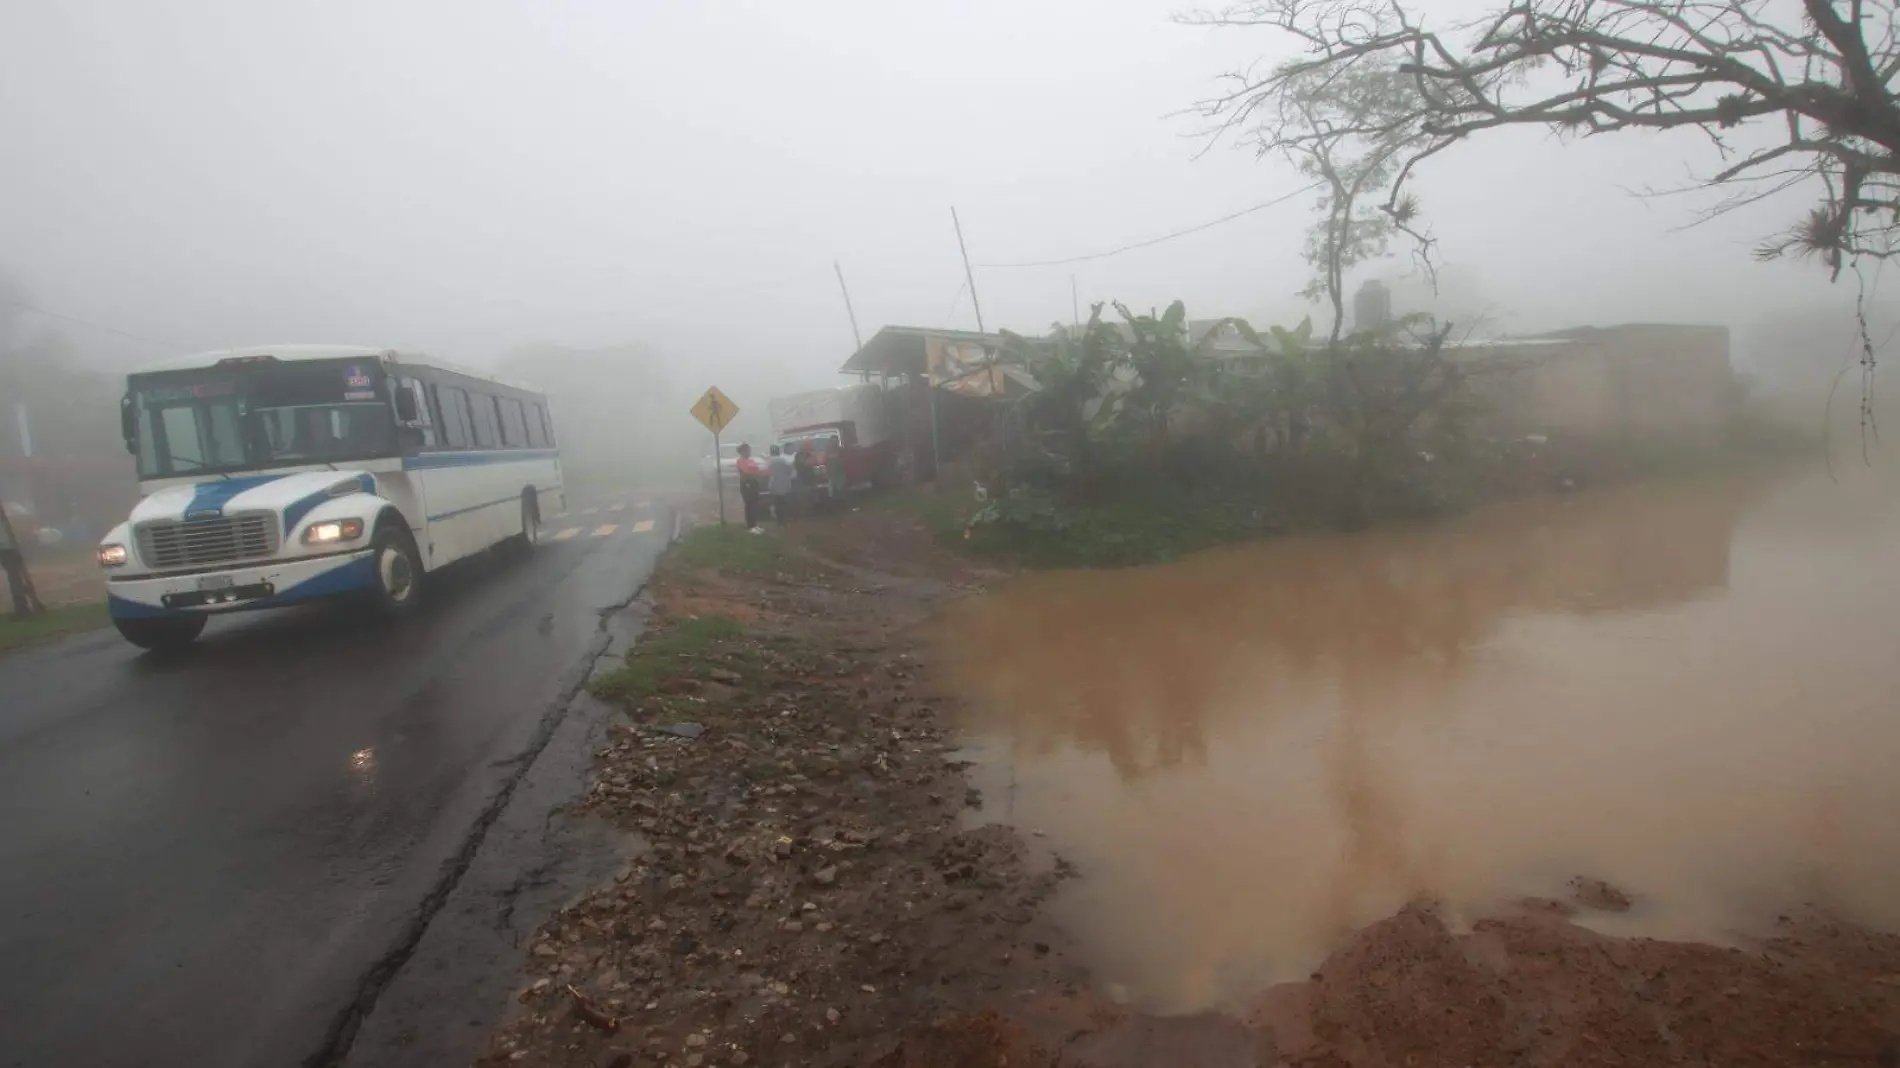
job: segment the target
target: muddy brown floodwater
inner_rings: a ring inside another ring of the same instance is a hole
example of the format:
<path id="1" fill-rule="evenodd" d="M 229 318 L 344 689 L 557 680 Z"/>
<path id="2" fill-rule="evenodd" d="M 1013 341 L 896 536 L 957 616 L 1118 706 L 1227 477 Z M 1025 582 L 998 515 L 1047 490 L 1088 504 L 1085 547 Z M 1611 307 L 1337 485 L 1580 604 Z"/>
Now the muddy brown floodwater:
<path id="1" fill-rule="evenodd" d="M 1273 982 L 1302 978 L 1350 933 L 1425 895 L 1456 925 L 1525 896 L 1561 897 L 1575 875 L 1604 879 L 1632 896 L 1633 908 L 1578 918 L 1599 931 L 1729 944 L 1766 932 L 1780 911 L 1806 904 L 1881 930 L 1900 929 L 1900 512 L 1895 471 L 1849 472 L 1838 486 L 1817 472 L 1750 481 L 1658 484 L 1496 507 L 1454 523 L 1416 530 L 1271 542 L 1136 571 L 1031 575 L 951 610 L 937 635 L 972 710 L 967 728 L 984 814 L 1031 832 L 1080 868 L 1053 907 L 1105 989 L 1156 1012 L 1235 1007 Z"/>

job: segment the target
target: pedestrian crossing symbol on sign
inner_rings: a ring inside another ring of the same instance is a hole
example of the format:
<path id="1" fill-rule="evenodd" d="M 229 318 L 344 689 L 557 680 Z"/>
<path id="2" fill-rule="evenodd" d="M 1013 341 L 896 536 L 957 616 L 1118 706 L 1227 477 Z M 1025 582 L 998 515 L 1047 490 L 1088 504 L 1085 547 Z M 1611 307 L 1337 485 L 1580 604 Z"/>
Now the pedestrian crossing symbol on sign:
<path id="1" fill-rule="evenodd" d="M 716 435 L 734 419 L 739 412 L 739 407 L 716 387 L 710 387 L 691 408 L 691 414 Z"/>

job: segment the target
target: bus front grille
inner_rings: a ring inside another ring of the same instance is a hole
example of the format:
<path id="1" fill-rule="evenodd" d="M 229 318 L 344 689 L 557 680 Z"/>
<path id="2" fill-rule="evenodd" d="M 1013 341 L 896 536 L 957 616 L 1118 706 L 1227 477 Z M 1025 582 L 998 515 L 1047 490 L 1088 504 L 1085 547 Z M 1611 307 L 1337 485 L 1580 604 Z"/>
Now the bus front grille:
<path id="1" fill-rule="evenodd" d="M 157 520 L 141 523 L 136 530 L 141 561 L 154 571 L 211 566 L 273 557 L 279 548 L 279 533 L 276 515 L 268 512 L 247 512 L 214 518 L 188 521 Z"/>

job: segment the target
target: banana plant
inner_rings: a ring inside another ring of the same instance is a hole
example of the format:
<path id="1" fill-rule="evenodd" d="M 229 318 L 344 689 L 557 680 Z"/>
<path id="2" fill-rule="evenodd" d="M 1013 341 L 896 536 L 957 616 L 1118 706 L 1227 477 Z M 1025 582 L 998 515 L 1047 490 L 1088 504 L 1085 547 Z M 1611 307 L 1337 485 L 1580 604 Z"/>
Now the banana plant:
<path id="1" fill-rule="evenodd" d="M 1091 461 L 1093 438 L 1112 422 L 1119 408 L 1114 379 L 1125 360 L 1121 335 L 1101 319 L 1102 305 L 1096 304 L 1087 325 L 1077 331 L 1057 326 L 1048 340 L 1032 340 L 1005 330 L 1000 361 L 1022 368 L 1039 386 L 1021 397 L 1013 405 L 1009 417 L 1037 449 L 1064 469 L 1087 468 Z"/>

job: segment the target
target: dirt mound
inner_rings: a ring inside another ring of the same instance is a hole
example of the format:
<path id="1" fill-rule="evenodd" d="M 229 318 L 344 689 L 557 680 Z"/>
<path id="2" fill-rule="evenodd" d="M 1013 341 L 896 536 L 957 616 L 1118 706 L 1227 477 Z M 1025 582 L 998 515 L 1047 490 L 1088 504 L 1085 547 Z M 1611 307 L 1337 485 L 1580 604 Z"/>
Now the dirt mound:
<path id="1" fill-rule="evenodd" d="M 1271 1038 L 1279 1056 L 1291 1063 L 1403 1068 L 1443 1065 L 1563 1066 L 1857 1064 L 1891 1063 L 1900 1021 L 1900 940 L 1815 919 L 1786 923 L 1783 935 L 1752 950 L 1599 935 L 1547 910 L 1482 921 L 1467 934 L 1452 934 L 1429 904 L 1418 904 L 1361 931 L 1327 960 L 1310 982 L 1276 989 L 1263 998 L 1249 1022 Z"/>
<path id="2" fill-rule="evenodd" d="M 954 1017 L 913 1029 L 901 1038 L 894 1048 L 871 1062 L 871 1068 L 1041 1068 L 1056 1064 L 1051 1052 L 1035 1043 L 1024 1027 L 993 1012 L 987 1011 L 971 1015 Z"/>

